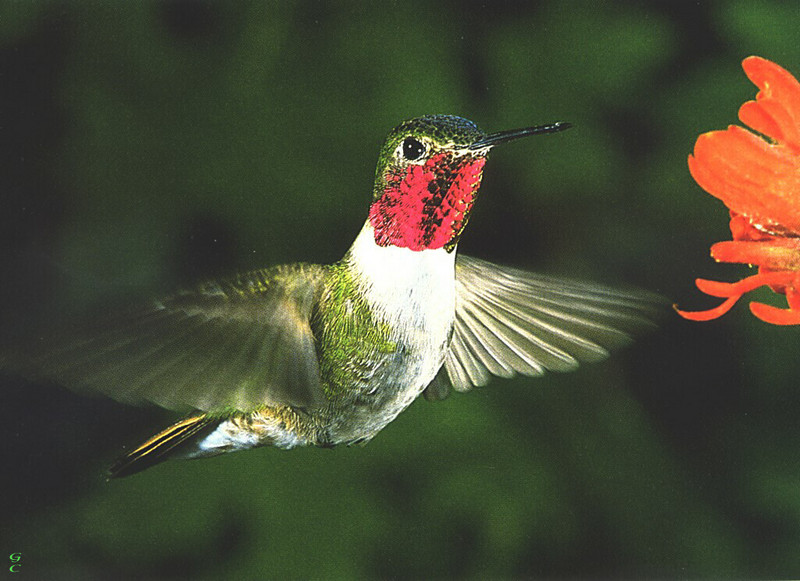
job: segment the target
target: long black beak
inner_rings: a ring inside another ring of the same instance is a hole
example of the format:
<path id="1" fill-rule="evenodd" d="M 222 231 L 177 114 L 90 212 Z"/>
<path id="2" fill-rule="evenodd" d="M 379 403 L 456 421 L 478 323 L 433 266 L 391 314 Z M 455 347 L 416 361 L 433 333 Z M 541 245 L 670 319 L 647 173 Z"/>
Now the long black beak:
<path id="1" fill-rule="evenodd" d="M 521 138 L 533 135 L 552 133 L 559 132 L 570 128 L 571 124 L 567 122 L 556 122 L 550 124 L 519 129 L 503 131 L 486 135 L 470 145 L 469 144 L 468 150 L 482 149 Z"/>

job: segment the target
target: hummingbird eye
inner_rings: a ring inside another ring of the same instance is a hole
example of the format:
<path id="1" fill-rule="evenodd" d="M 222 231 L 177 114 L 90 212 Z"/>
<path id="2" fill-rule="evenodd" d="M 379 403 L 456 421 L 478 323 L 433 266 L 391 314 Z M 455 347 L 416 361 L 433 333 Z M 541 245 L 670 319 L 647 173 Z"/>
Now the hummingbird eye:
<path id="1" fill-rule="evenodd" d="M 409 160 L 414 161 L 419 159 L 425 153 L 426 149 L 425 145 L 415 138 L 413 137 L 407 137 L 402 144 L 402 152 L 404 157 Z"/>

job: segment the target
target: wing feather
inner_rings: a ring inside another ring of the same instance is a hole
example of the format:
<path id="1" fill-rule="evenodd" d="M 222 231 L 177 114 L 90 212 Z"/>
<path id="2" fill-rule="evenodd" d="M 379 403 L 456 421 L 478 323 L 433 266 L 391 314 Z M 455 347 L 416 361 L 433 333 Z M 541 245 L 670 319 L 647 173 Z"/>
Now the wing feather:
<path id="1" fill-rule="evenodd" d="M 148 401 L 173 410 L 195 409 L 212 412 L 224 409 L 249 410 L 262 405 L 293 405 L 299 407 L 313 407 L 323 401 L 314 339 L 310 324 L 313 309 L 326 275 L 325 266 L 293 265 L 248 273 L 233 280 L 206 284 L 155 303 L 148 308 L 88 327 L 62 333 L 2 359 L 0 366 L 34 377 L 53 380 L 78 390 L 99 392 L 123 402 L 136 404 Z"/>
<path id="2" fill-rule="evenodd" d="M 453 341 L 464 342 L 469 346 L 474 353 L 479 354 L 484 365 L 492 374 L 504 377 L 511 377 L 515 374 L 513 368 L 507 361 L 505 346 L 486 326 L 482 320 L 474 314 L 473 310 L 466 305 L 456 317 L 456 327 L 463 332 L 454 333 Z"/>
<path id="3" fill-rule="evenodd" d="M 608 356 L 609 350 L 630 342 L 632 334 L 653 325 L 652 320 L 662 307 L 663 301 L 655 295 L 638 291 L 622 291 L 596 285 L 541 276 L 518 269 L 503 267 L 478 259 L 459 255 L 456 262 L 456 314 L 453 336 L 444 366 L 453 388 L 460 392 L 486 384 L 492 375 L 511 377 L 517 373 L 534 376 L 550 371 L 572 371 L 582 362 L 598 361 Z M 445 392 L 439 387 L 435 399 L 441 399 Z"/>

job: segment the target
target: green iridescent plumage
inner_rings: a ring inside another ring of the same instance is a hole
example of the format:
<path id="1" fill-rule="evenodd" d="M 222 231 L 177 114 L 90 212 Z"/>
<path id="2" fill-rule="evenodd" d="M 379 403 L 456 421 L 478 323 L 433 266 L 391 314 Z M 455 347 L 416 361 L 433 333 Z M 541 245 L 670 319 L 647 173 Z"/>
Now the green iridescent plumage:
<path id="1" fill-rule="evenodd" d="M 365 385 L 375 370 L 374 365 L 384 356 L 395 352 L 397 345 L 391 339 L 392 331 L 386 323 L 377 320 L 346 263 L 340 262 L 329 267 L 327 281 L 312 319 L 312 328 L 316 337 L 322 388 L 328 398 L 335 401 L 352 392 L 355 385 Z"/>

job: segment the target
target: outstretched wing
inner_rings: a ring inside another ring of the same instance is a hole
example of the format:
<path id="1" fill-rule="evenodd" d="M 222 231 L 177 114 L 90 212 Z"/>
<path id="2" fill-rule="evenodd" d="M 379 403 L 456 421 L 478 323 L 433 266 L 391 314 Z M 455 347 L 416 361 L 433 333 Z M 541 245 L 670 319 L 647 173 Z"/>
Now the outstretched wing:
<path id="1" fill-rule="evenodd" d="M 313 407 L 322 401 L 318 364 L 309 320 L 325 273 L 324 266 L 294 265 L 252 272 L 224 282 L 203 284 L 194 289 L 155 303 L 150 308 L 106 322 L 101 326 L 65 333 L 65 337 L 42 339 L 42 344 L 7 358 L 0 366 L 37 378 L 54 380 L 76 390 L 96 391 L 123 402 L 136 404 L 146 401 L 174 410 L 194 409 L 213 412 L 227 409 L 248 410 L 263 405 L 287 405 Z"/>
<path id="2" fill-rule="evenodd" d="M 447 383 L 459 392 L 486 384 L 492 376 L 511 377 L 518 373 L 533 376 L 541 375 L 546 371 L 571 371 L 582 362 L 596 361 L 607 357 L 609 349 L 629 342 L 631 332 L 652 324 L 648 318 L 657 312 L 660 301 L 657 297 L 643 293 L 619 291 L 594 285 L 546 277 L 520 270 L 496 265 L 486 261 L 459 255 L 456 264 L 456 313 L 453 337 L 445 360 L 444 371 L 426 391 L 427 399 L 442 399 L 449 391 Z"/>

